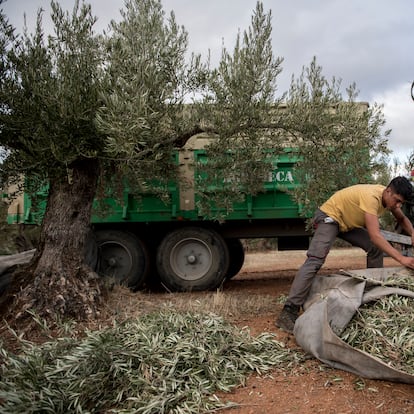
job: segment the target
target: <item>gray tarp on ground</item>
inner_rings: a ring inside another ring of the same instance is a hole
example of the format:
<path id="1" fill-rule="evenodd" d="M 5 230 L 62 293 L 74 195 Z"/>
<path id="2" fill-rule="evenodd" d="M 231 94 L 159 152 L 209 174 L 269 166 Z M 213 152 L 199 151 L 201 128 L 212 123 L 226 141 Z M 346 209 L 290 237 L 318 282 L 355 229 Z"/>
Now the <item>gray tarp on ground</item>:
<path id="1" fill-rule="evenodd" d="M 309 298 L 304 307 L 305 311 L 298 319 L 295 324 L 294 333 L 297 343 L 307 352 L 332 367 L 348 371 L 365 378 L 377 379 L 414 384 L 414 376 L 395 369 L 367 353 L 354 348 L 343 341 L 338 336 L 346 327 L 360 306 L 373 300 L 395 293 L 414 298 L 414 293 L 405 289 L 379 286 L 378 283 L 392 276 L 399 277 L 414 276 L 414 272 L 401 267 L 395 268 L 373 269 L 358 270 L 346 275 L 339 275 L 319 276 L 315 278 Z M 374 281 L 364 280 L 366 278 L 372 279 Z"/>
<path id="2" fill-rule="evenodd" d="M 25 252 L 9 255 L 0 256 L 0 275 L 7 272 L 10 268 L 16 265 L 28 263 L 32 257 L 35 251 L 36 250 L 30 250 Z"/>
<path id="3" fill-rule="evenodd" d="M 7 286 L 10 282 L 12 273 L 18 264 L 19 265 L 24 264 L 29 262 L 33 256 L 35 249 L 11 255 L 0 256 L 0 295 L 3 293 Z"/>

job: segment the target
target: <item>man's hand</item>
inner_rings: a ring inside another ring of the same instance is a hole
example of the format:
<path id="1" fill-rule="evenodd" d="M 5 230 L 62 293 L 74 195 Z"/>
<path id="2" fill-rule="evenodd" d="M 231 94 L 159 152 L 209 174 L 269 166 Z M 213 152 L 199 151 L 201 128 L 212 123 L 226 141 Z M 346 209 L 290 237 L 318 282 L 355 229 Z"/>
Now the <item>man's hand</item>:
<path id="1" fill-rule="evenodd" d="M 402 260 L 401 258 L 400 262 L 402 265 L 411 269 L 414 269 L 414 257 L 410 257 L 402 256 Z"/>
<path id="2" fill-rule="evenodd" d="M 389 243 L 383 236 L 380 231 L 379 221 L 377 216 L 365 212 L 365 224 L 371 240 L 378 248 L 404 266 L 414 270 L 414 258 L 404 256 Z M 412 234 L 411 232 L 411 237 L 413 237 Z"/>

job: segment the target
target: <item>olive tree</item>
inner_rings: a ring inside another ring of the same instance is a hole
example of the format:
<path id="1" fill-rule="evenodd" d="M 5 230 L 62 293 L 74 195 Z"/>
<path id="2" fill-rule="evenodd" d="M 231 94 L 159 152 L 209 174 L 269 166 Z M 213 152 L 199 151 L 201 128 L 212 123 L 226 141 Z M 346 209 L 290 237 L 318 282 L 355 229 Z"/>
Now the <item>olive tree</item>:
<path id="1" fill-rule="evenodd" d="M 414 148 L 410 153 L 407 160 L 406 167 L 407 170 L 410 174 L 413 170 L 414 172 Z"/>
<path id="2" fill-rule="evenodd" d="M 189 105 L 185 105 L 186 96 L 195 88 L 194 79 L 202 69 L 197 56 L 187 63 L 188 34 L 183 26 L 178 25 L 173 11 L 167 18 L 159 0 L 126 0 L 120 22 L 111 21 L 110 34 L 105 42 L 106 58 L 106 86 L 101 95 L 103 104 L 97 114 L 97 124 L 106 137 L 105 155 L 112 160 L 117 160 L 117 170 L 130 177 L 129 184 L 143 191 L 150 180 L 158 180 L 160 187 L 175 174 L 171 157 L 172 150 L 185 144 L 186 140 L 193 135 L 202 131 L 199 121 Z"/>
<path id="3" fill-rule="evenodd" d="M 204 187 L 197 185 L 201 202 L 200 211 L 205 209 L 212 200 L 230 208 L 235 199 L 242 197 L 247 189 L 252 194 L 262 190 L 263 175 L 269 172 L 269 164 L 264 159 L 270 147 L 276 150 L 280 130 L 274 127 L 264 132 L 273 115 L 269 110 L 281 99 L 276 97 L 276 80 L 281 70 L 282 59 L 273 57 L 271 41 L 271 12 L 265 14 L 262 3 L 258 2 L 251 19 L 251 24 L 247 31 L 238 34 L 232 54 L 223 46 L 221 59 L 217 68 L 211 68 L 209 62 L 203 62 L 201 56 L 192 54 L 186 62 L 188 35 L 184 28 L 177 24 L 174 13 L 166 17 L 159 0 L 138 1 L 126 0 L 121 23 L 112 22 L 112 32 L 107 44 L 108 62 L 108 89 L 103 97 L 105 103 L 98 115 L 98 124 L 108 137 L 107 156 L 127 160 L 127 174 L 134 177 L 129 182 L 144 188 L 148 181 L 156 179 L 160 186 L 177 173 L 171 163 L 171 149 L 183 146 L 187 139 L 199 132 L 207 132 L 215 137 L 209 146 L 209 163 L 198 168 L 203 168 L 209 179 L 203 179 Z M 220 193 L 213 193 L 210 186 L 220 180 Z"/>
<path id="4" fill-rule="evenodd" d="M 341 80 L 334 78 L 328 81 L 314 58 L 308 67 L 304 68 L 298 79 L 293 78 L 286 101 L 287 109 L 284 121 L 291 137 L 292 144 L 296 149 L 300 160 L 296 168 L 297 181 L 302 184 L 294 192 L 293 196 L 301 207 L 303 215 L 307 217 L 332 194 L 339 189 L 354 184 L 372 182 L 375 176 L 383 171 L 389 151 L 387 144 L 388 130 L 384 130 L 385 120 L 381 105 L 375 104 L 371 106 L 366 103 L 357 101 L 358 92 L 354 83 L 347 88 L 345 98 L 341 91 Z"/>
<path id="5" fill-rule="evenodd" d="M 6 151 L 6 159 L 0 168 L 4 183 L 21 180 L 22 176 L 28 177 L 25 189 L 34 191 L 47 182 L 48 188 L 47 208 L 42 222 L 40 242 L 30 266 L 14 278 L 15 301 L 7 310 L 14 314 L 23 314 L 26 309 L 33 308 L 43 317 L 57 314 L 79 318 L 94 317 L 101 296 L 99 280 L 85 257 L 92 205 L 99 181 L 105 188 L 107 176 L 124 178 L 125 173 L 144 188 L 148 179 L 168 177 L 171 170 L 171 149 L 184 144 L 189 137 L 203 130 L 219 132 L 224 151 L 232 146 L 235 136 L 243 145 L 243 160 L 232 160 L 232 166 L 245 165 L 250 153 L 259 156 L 253 144 L 259 141 L 254 131 L 261 125 L 262 111 L 272 101 L 276 76 L 279 72 L 280 60 L 273 61 L 270 45 L 270 20 L 258 2 L 251 31 L 245 33 L 243 41 L 238 41 L 232 57 L 224 48 L 220 68 L 213 70 L 197 56 L 192 56 L 186 64 L 187 36 L 185 29 L 177 24 L 172 13 L 167 20 L 159 0 L 126 0 L 120 23 L 113 22 L 107 34 L 98 36 L 93 31 L 95 20 L 89 5 L 77 0 L 72 13 L 64 12 L 58 3 L 51 0 L 54 33 L 46 38 L 42 28 L 42 14 L 39 13 L 35 33 L 16 36 L 2 14 L 2 34 L 3 38 L 1 87 L 0 144 Z M 189 96 L 203 96 L 203 102 L 188 103 Z"/>
<path id="6" fill-rule="evenodd" d="M 90 6 L 76 1 L 72 13 L 64 12 L 57 2 L 51 1 L 54 33 L 47 38 L 43 33 L 41 12 L 38 13 L 36 28 L 33 34 L 16 35 L 3 15 L 2 36 L 7 36 L 7 44 L 3 43 L 0 99 L 0 144 L 6 151 L 6 158 L 1 166 L 2 183 L 21 182 L 23 176 L 29 177 L 33 190 L 48 183 L 48 193 L 47 206 L 41 228 L 40 241 L 30 266 L 15 278 L 16 301 L 7 310 L 16 315 L 23 314 L 26 309 L 37 309 L 43 315 L 59 314 L 83 318 L 94 315 L 100 298 L 100 290 L 97 277 L 85 261 L 85 244 L 89 229 L 91 208 L 100 171 L 100 163 L 97 157 L 104 149 L 105 137 L 97 128 L 95 122 L 96 112 L 100 105 L 102 70 L 102 54 L 99 38 L 93 33 L 93 26 L 96 20 L 92 15 Z"/>
<path id="7" fill-rule="evenodd" d="M 210 162 L 200 167 L 205 175 L 199 187 L 201 200 L 209 199 L 213 196 L 215 203 L 230 210 L 234 200 L 242 200 L 248 194 L 255 194 L 263 190 L 263 182 L 272 169 L 272 161 L 282 149 L 286 138 L 286 133 L 282 112 L 277 109 L 283 100 L 284 95 L 277 96 L 277 79 L 282 70 L 283 58 L 274 56 L 272 46 L 272 11 L 265 13 L 261 2 L 257 2 L 249 28 L 242 33 L 238 33 L 233 51 L 223 47 L 220 61 L 217 68 L 211 69 L 202 88 L 202 97 L 200 108 L 211 130 L 217 134 L 217 139 L 207 148 Z M 218 194 L 212 193 L 211 188 L 219 188 Z"/>

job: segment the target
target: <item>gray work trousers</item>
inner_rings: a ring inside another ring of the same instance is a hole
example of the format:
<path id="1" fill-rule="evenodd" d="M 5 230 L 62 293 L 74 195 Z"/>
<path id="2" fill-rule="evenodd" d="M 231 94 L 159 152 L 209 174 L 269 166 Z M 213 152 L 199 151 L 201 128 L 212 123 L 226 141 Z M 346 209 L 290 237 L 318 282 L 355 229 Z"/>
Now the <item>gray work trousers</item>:
<path id="1" fill-rule="evenodd" d="M 353 229 L 347 232 L 340 232 L 338 223 L 329 218 L 326 223 L 327 215 L 318 209 L 315 214 L 313 220 L 314 233 L 307 254 L 307 258 L 296 275 L 291 287 L 287 301 L 288 304 L 302 306 L 306 300 L 314 278 L 324 263 L 329 252 L 336 238 L 337 237 L 349 242 L 351 245 L 362 248 L 367 254 L 367 268 L 379 268 L 383 267 L 383 252 L 372 243 L 366 229 L 362 228 Z"/>

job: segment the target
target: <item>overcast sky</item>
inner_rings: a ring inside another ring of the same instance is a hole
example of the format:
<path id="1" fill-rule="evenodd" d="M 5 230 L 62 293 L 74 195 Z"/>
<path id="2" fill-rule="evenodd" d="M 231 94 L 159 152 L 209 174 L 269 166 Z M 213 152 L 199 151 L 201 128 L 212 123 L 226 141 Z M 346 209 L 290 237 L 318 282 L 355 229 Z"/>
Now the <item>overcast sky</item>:
<path id="1" fill-rule="evenodd" d="M 383 104 L 388 128 L 392 129 L 389 145 L 394 155 L 404 162 L 414 147 L 414 103 L 411 99 L 410 89 L 414 76 L 414 0 L 263 0 L 264 9 L 272 11 L 273 41 L 274 55 L 284 57 L 283 70 L 278 82 L 280 93 L 288 89 L 292 74 L 299 75 L 303 66 L 309 64 L 314 55 L 322 67 L 324 75 L 329 79 L 333 76 L 341 79 L 344 87 L 355 82 L 360 92 L 359 100 Z M 200 53 L 205 57 L 210 49 L 213 61 L 218 61 L 223 43 L 228 49 L 232 49 L 238 30 L 244 31 L 249 25 L 257 0 L 162 0 L 164 10 L 168 13 L 173 9 L 178 23 L 184 25 L 189 34 L 190 45 L 189 50 Z M 23 14 L 26 13 L 29 30 L 33 28 L 37 11 L 40 7 L 45 10 L 44 21 L 45 27 L 49 24 L 50 0 L 8 0 L 1 6 L 11 22 L 20 32 L 23 25 Z M 98 17 L 96 32 L 106 29 L 111 19 L 119 20 L 119 11 L 123 6 L 124 0 L 89 0 L 94 14 Z M 72 10 L 75 0 L 60 0 L 64 9 Z"/>

